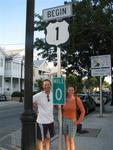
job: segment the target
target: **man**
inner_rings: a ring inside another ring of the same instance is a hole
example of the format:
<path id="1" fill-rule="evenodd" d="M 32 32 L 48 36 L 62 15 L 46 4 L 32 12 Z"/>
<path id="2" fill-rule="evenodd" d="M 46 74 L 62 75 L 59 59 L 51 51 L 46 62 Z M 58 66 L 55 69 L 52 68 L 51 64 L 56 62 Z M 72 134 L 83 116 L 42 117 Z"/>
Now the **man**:
<path id="1" fill-rule="evenodd" d="M 33 105 L 34 107 L 38 107 L 37 124 L 37 138 L 38 150 L 43 150 L 43 144 L 45 144 L 45 146 L 46 150 L 50 150 L 50 140 L 52 136 L 53 138 L 54 134 L 54 124 L 53 119 L 54 121 L 53 112 L 53 104 L 51 102 L 52 98 L 51 87 L 51 81 L 47 79 L 43 81 L 43 91 L 42 91 L 38 93 L 33 96 Z"/>

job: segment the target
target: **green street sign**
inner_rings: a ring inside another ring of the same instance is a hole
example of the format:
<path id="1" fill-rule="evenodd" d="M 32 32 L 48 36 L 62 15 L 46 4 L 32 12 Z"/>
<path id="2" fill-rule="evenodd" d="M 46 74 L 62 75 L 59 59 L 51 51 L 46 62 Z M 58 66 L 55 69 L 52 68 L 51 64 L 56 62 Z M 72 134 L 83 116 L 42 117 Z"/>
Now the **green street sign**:
<path id="1" fill-rule="evenodd" d="M 66 96 L 65 98 L 66 92 L 65 85 L 65 81 L 64 77 L 54 77 L 52 81 L 53 95 L 53 104 L 56 105 L 63 105 L 65 102 L 65 100 Z"/>

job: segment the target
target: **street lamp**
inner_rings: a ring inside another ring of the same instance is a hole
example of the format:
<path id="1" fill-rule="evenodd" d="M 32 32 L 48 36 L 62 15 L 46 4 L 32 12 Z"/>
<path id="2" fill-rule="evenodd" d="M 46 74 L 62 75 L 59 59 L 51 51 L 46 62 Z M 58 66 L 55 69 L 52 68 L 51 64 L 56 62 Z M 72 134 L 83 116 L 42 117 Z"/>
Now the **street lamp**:
<path id="1" fill-rule="evenodd" d="M 35 112 L 33 110 L 32 100 L 33 82 L 33 47 L 34 29 L 34 1 L 36 0 L 27 0 L 27 4 L 26 19 L 26 31 L 25 48 L 25 81 L 24 85 L 25 89 L 24 98 L 24 112 L 23 112 L 21 117 L 22 125 L 22 129 L 21 146 L 21 150 L 36 150 L 36 116 Z"/>
<path id="2" fill-rule="evenodd" d="M 112 95 L 111 106 L 113 106 L 113 69 L 112 71 L 113 65 L 113 54 L 111 54 L 111 91 Z"/>
<path id="3" fill-rule="evenodd" d="M 23 102 L 22 95 L 23 90 L 22 92 L 22 87 L 23 81 L 22 82 L 23 79 L 23 69 L 24 61 L 23 63 L 24 59 L 24 57 L 23 55 L 21 62 L 21 72 L 20 85 L 20 98 L 19 102 Z"/>

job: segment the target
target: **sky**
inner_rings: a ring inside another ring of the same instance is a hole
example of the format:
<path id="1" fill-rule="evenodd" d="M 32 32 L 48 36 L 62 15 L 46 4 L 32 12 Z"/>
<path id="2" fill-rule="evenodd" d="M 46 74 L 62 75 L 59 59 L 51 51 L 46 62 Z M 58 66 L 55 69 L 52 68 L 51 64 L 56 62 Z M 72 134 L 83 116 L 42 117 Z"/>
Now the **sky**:
<path id="1" fill-rule="evenodd" d="M 15 49 L 25 48 L 25 37 L 26 19 L 26 6 L 27 0 L 0 0 L 0 47 L 6 49 L 4 50 Z M 42 15 L 42 10 L 48 8 L 50 8 L 62 5 L 64 4 L 64 0 L 35 0 L 35 13 Z M 34 37 L 35 39 L 37 35 L 38 37 L 38 34 L 37 33 L 35 37 L 35 33 L 34 32 Z"/>

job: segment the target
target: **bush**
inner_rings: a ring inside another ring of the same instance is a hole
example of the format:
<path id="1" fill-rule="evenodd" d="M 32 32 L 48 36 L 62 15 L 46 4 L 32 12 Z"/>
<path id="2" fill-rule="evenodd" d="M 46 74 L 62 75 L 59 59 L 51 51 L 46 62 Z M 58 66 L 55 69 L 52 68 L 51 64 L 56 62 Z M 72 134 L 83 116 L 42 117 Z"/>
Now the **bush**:
<path id="1" fill-rule="evenodd" d="M 22 92 L 16 91 L 12 93 L 11 97 L 24 97 L 24 93 Z"/>
<path id="2" fill-rule="evenodd" d="M 0 94 L 0 101 L 7 101 L 7 99 L 6 95 L 2 94 L 1 96 Z"/>
<path id="3" fill-rule="evenodd" d="M 34 95 L 40 91 L 33 91 L 33 95 Z"/>

